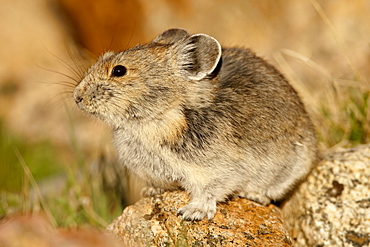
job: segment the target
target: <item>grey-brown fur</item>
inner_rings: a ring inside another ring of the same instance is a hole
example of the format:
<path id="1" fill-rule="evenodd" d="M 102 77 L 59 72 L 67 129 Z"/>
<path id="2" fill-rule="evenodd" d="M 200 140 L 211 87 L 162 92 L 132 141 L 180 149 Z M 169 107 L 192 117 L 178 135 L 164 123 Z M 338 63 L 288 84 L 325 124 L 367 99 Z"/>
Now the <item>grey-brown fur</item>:
<path id="1" fill-rule="evenodd" d="M 114 128 L 114 143 L 123 164 L 131 171 L 148 182 L 148 186 L 144 191 L 146 195 L 152 195 L 168 189 L 183 188 L 190 193 L 192 202 L 178 210 L 185 219 L 197 220 L 207 217 L 212 219 L 216 211 L 216 202 L 221 201 L 231 195 L 239 195 L 267 205 L 272 200 L 280 200 L 309 172 L 316 158 L 316 141 L 313 126 L 298 95 L 281 74 L 273 67 L 247 49 L 231 48 L 222 48 L 214 38 L 204 34 L 192 35 L 181 29 L 170 29 L 157 37 L 153 42 L 121 52 L 109 52 L 103 55 L 99 59 L 88 71 L 74 92 L 74 98 L 80 108 L 102 119 Z M 111 70 L 117 65 L 124 65 L 128 73 L 116 77 Z"/>

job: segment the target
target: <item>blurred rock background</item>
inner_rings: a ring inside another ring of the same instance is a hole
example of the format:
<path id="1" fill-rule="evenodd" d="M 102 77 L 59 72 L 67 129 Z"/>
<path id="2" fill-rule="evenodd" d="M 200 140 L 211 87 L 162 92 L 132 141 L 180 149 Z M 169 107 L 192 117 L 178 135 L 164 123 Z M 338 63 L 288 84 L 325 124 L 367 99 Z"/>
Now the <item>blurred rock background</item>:
<path id="1" fill-rule="evenodd" d="M 108 50 L 121 50 L 149 41 L 168 28 L 181 27 L 192 33 L 206 33 L 216 38 L 225 46 L 241 46 L 250 47 L 259 55 L 267 59 L 286 75 L 302 97 L 315 123 L 323 150 L 340 146 L 350 146 L 370 141 L 369 102 L 370 50 L 370 0 L 343 1 L 339 0 L 277 0 L 273 1 L 243 0 L 157 0 L 153 1 L 135 0 L 0 0 L 0 202 L 0 215 L 48 208 L 59 225 L 76 225 L 84 223 L 103 225 L 120 209 L 109 197 L 103 200 L 109 193 L 102 189 L 103 184 L 116 191 L 117 178 L 106 174 L 100 167 L 114 165 L 115 159 L 110 140 L 110 129 L 103 123 L 85 115 L 74 105 L 72 94 L 73 87 L 82 75 L 85 68 L 101 53 Z M 127 200 L 130 204 L 137 199 L 134 191 Z M 57 201 L 48 201 L 47 195 L 51 193 L 54 198 L 60 196 Z M 119 181 L 127 187 L 129 183 L 120 177 Z"/>

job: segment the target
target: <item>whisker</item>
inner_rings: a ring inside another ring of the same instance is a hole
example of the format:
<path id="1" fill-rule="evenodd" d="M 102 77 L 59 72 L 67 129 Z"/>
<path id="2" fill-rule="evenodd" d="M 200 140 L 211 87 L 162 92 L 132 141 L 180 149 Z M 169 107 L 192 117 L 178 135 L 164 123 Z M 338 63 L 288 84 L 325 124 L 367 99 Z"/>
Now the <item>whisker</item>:
<path id="1" fill-rule="evenodd" d="M 70 88 L 75 88 L 76 84 L 72 82 L 68 81 L 64 81 L 50 82 L 40 81 L 37 83 L 47 84 L 47 86 L 54 86 L 56 85 L 65 87 Z"/>
<path id="2" fill-rule="evenodd" d="M 62 100 L 69 99 L 73 99 L 73 91 L 63 91 L 53 94 L 51 98 L 49 99 L 52 100 L 53 100 L 58 97 L 59 98 L 64 99 Z"/>
<path id="3" fill-rule="evenodd" d="M 130 44 L 135 30 L 138 17 L 139 13 L 138 9 L 136 12 L 136 14 L 133 27 L 131 31 L 130 37 L 126 45 L 125 49 L 126 49 L 128 48 Z"/>
<path id="4" fill-rule="evenodd" d="M 79 83 L 79 80 L 74 77 L 64 73 L 54 70 L 50 69 L 40 66 L 38 66 L 38 67 L 47 71 L 50 72 L 60 75 L 61 75 L 76 82 L 77 83 Z"/>
<path id="5" fill-rule="evenodd" d="M 110 43 L 108 47 L 108 50 L 111 50 L 112 48 L 113 43 L 115 39 L 117 32 L 119 20 L 117 19 L 119 18 L 117 14 L 116 19 L 116 24 L 114 29 L 113 36 L 111 39 Z"/>
<path id="6" fill-rule="evenodd" d="M 72 95 L 72 91 L 66 91 L 68 90 L 56 93 L 49 97 L 49 99 L 44 102 L 42 108 L 49 109 L 60 109 L 61 106 L 65 104 L 67 104 L 72 105 L 70 104 L 75 102 L 74 101 L 70 99 L 73 99 Z M 72 104 L 74 105 L 76 104 Z"/>
<path id="7" fill-rule="evenodd" d="M 61 58 L 56 55 L 49 50 L 44 46 L 45 50 L 50 54 L 57 59 L 60 64 L 71 72 L 77 77 L 81 77 L 81 74 L 73 67 L 68 63 Z"/>
<path id="8" fill-rule="evenodd" d="M 67 87 L 73 88 L 77 85 L 75 83 L 67 81 L 61 81 L 59 82 L 55 82 L 56 85 L 59 85 Z"/>
<path id="9" fill-rule="evenodd" d="M 91 53 L 88 59 L 86 53 L 88 52 L 85 52 L 85 55 L 82 55 L 81 51 L 75 47 L 74 48 L 73 50 L 71 46 L 68 46 L 67 48 L 67 52 L 69 56 L 73 62 L 75 66 L 75 68 L 73 68 L 76 72 L 77 75 L 79 79 L 82 79 L 86 71 L 90 65 L 90 62 L 87 61 L 93 60 L 91 58 L 93 57 Z M 77 56 L 80 59 L 76 59 Z"/>

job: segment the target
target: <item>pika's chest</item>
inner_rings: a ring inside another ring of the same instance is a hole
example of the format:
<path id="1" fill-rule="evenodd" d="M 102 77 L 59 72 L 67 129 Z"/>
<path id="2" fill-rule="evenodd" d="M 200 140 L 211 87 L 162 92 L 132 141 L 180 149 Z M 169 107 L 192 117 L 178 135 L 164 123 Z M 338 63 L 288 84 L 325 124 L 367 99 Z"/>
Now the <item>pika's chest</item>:
<path id="1" fill-rule="evenodd" d="M 158 181 L 168 183 L 178 182 L 182 176 L 181 160 L 179 160 L 164 149 L 159 147 L 155 142 L 155 140 L 150 141 L 145 138 L 136 137 L 135 135 L 124 130 L 114 130 L 114 143 L 121 161 L 131 172 L 144 179 L 148 179 L 156 182 Z"/>

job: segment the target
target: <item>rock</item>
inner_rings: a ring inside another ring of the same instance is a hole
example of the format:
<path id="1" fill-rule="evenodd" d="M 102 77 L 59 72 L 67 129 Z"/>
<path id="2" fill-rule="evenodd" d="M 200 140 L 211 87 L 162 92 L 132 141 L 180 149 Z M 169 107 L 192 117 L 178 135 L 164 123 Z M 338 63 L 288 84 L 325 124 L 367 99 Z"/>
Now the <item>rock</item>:
<path id="1" fill-rule="evenodd" d="M 0 221 L 0 246 L 3 247 L 83 247 L 87 246 L 92 247 L 100 247 L 104 246 L 115 247 L 123 247 L 117 240 L 113 239 L 100 231 L 96 229 L 77 229 L 71 230 L 55 229 L 43 215 L 23 215 L 10 218 L 5 218 Z"/>
<path id="2" fill-rule="evenodd" d="M 303 183 L 291 199 L 287 203 L 283 209 L 292 237 L 296 242 L 294 246 L 354 246 L 358 247 L 363 246 L 370 246 L 370 145 L 364 145 L 353 149 L 349 149 L 331 154 L 314 169 L 307 181 Z"/>
<path id="3" fill-rule="evenodd" d="M 110 224 L 107 228 L 108 233 L 117 237 L 123 241 L 127 246 L 291 246 L 291 242 L 280 218 L 280 211 L 276 206 L 272 205 L 266 207 L 243 198 L 238 198 L 232 199 L 224 203 L 219 203 L 215 217 L 209 221 L 205 219 L 198 222 L 183 221 L 181 216 L 177 216 L 177 210 L 189 201 L 187 193 L 180 191 L 166 192 L 164 194 L 142 199 L 134 205 L 126 207 L 122 215 Z"/>

